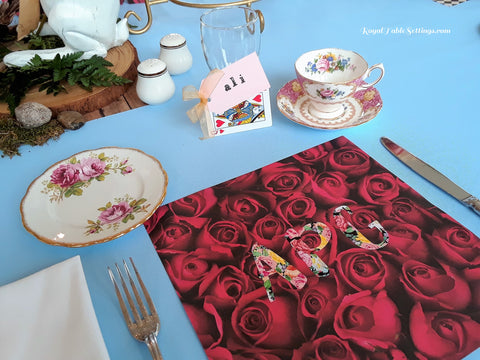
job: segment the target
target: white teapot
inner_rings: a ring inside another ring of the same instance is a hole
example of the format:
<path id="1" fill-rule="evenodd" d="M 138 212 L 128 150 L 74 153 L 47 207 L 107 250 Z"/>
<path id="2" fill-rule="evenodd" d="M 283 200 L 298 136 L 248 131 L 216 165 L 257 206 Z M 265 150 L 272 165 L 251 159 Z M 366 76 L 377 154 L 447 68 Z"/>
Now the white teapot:
<path id="1" fill-rule="evenodd" d="M 117 23 L 120 6 L 119 0 L 40 0 L 41 5 L 48 18 L 48 23 L 44 25 L 41 35 L 48 34 L 56 34 L 63 40 L 65 47 L 53 49 L 16 51 L 6 55 L 3 60 L 7 66 L 24 66 L 37 54 L 43 59 L 53 59 L 57 54 L 64 55 L 75 52 L 84 52 L 82 59 L 87 59 L 95 55 L 105 57 L 110 48 L 121 45 L 128 39 L 129 33 L 127 19 L 123 19 Z"/>

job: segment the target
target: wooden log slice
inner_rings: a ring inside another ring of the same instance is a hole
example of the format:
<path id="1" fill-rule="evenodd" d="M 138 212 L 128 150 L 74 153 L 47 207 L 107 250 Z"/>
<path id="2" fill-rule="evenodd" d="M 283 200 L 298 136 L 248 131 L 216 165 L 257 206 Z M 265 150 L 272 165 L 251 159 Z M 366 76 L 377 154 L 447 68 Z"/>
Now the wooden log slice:
<path id="1" fill-rule="evenodd" d="M 108 87 L 96 87 L 90 92 L 79 87 L 66 84 L 67 93 L 62 92 L 56 96 L 52 94 L 46 94 L 46 91 L 39 92 L 37 87 L 30 89 L 21 103 L 26 102 L 36 102 L 44 105 L 51 109 L 54 117 L 60 112 L 68 110 L 76 111 L 83 114 L 89 113 L 100 109 L 114 102 L 128 91 L 128 89 L 134 85 L 137 75 L 137 68 L 139 61 L 137 51 L 130 41 L 126 41 L 122 46 L 111 48 L 108 52 L 106 59 L 114 65 L 108 68 L 118 75 L 133 81 L 132 83 Z M 0 103 L 0 114 L 9 114 L 8 104 L 4 103 Z"/>

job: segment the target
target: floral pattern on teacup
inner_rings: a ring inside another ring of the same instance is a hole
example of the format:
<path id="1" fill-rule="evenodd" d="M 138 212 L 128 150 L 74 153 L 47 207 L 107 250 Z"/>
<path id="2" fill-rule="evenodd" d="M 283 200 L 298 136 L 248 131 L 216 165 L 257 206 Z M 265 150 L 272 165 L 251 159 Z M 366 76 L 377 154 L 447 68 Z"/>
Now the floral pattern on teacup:
<path id="1" fill-rule="evenodd" d="M 128 164 L 128 158 L 120 160 L 116 155 L 109 157 L 102 153 L 98 154 L 92 153 L 87 157 L 80 159 L 73 157 L 68 160 L 68 162 L 61 164 L 55 169 L 48 180 L 44 182 L 45 188 L 41 192 L 50 196 L 50 202 L 60 202 L 65 198 L 72 196 L 81 196 L 84 189 L 88 187 L 94 180 L 99 181 L 104 181 L 106 177 L 112 173 L 110 172 L 126 175 L 131 173 L 135 170 Z"/>
<path id="2" fill-rule="evenodd" d="M 109 202 L 104 206 L 99 208 L 100 213 L 96 220 L 87 220 L 88 224 L 86 227 L 85 235 L 96 234 L 106 229 L 112 229 L 116 231 L 121 224 L 125 224 L 129 221 L 135 219 L 135 213 L 146 213 L 151 204 L 146 204 L 147 199 L 143 198 L 136 200 L 127 194 L 122 198 L 118 198 L 114 199 L 115 203 Z"/>
<path id="3" fill-rule="evenodd" d="M 350 57 L 346 58 L 341 55 L 336 55 L 330 52 L 326 54 L 320 54 L 311 61 L 308 62 L 305 68 L 305 72 L 313 74 L 332 73 L 336 71 L 344 71 L 348 69 L 354 71 L 356 66 L 352 64 Z"/>
<path id="4" fill-rule="evenodd" d="M 316 91 L 318 96 L 325 100 L 333 100 L 337 98 L 345 95 L 345 91 L 344 91 L 337 89 L 332 89 L 328 87 L 327 88 L 317 89 Z"/>
<path id="5" fill-rule="evenodd" d="M 382 107 L 382 100 L 380 96 L 379 92 L 372 87 L 361 90 L 357 90 L 354 95 L 355 99 L 357 99 L 361 104 L 364 111 L 370 110 L 370 109 L 374 108 L 374 109 Z M 361 82 L 364 84 L 366 82 Z"/>

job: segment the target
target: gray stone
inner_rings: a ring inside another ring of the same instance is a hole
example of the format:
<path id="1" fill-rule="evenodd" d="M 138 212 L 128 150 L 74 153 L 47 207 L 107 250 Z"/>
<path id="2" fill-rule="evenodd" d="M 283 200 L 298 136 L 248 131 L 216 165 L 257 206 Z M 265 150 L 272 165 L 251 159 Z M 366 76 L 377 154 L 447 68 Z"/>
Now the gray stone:
<path id="1" fill-rule="evenodd" d="M 31 102 L 25 102 L 17 107 L 15 110 L 15 116 L 18 123 L 22 128 L 30 129 L 38 127 L 47 123 L 51 120 L 52 115 L 52 111 L 47 107 L 39 103 Z"/>
<path id="2" fill-rule="evenodd" d="M 57 119 L 58 122 L 65 128 L 73 130 L 76 130 L 82 127 L 85 123 L 84 117 L 81 113 L 74 111 L 64 111 L 60 113 L 59 112 Z"/>

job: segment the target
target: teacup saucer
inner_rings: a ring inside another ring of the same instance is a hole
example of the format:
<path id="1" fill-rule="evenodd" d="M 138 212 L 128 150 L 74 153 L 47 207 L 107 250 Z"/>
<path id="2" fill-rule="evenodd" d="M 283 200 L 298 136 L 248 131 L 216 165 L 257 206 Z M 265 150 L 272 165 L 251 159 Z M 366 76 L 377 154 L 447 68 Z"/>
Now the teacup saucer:
<path id="1" fill-rule="evenodd" d="M 293 79 L 284 85 L 277 94 L 277 105 L 280 111 L 289 119 L 301 125 L 317 129 L 342 129 L 357 126 L 367 122 L 374 118 L 382 108 L 383 102 L 377 89 L 373 87 L 356 91 L 353 96 L 341 104 L 345 110 L 343 114 L 333 119 L 320 118 L 312 116 L 308 110 L 309 99 L 304 93 L 302 88 L 297 79 Z"/>

